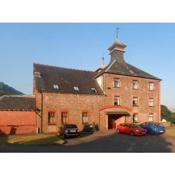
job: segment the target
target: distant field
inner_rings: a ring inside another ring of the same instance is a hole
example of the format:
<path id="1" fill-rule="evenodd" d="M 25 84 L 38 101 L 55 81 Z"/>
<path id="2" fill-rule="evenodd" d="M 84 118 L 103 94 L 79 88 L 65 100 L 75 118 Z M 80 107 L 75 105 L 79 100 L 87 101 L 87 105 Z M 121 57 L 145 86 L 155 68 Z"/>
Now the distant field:
<path id="1" fill-rule="evenodd" d="M 166 130 L 165 136 L 169 136 L 172 137 L 174 136 L 175 138 L 175 127 L 167 127 L 167 132 Z"/>
<path id="2" fill-rule="evenodd" d="M 0 137 L 0 144 L 4 143 L 15 144 L 60 144 L 62 140 L 56 135 L 52 134 L 32 134 L 30 135 L 16 135 L 6 136 Z"/>

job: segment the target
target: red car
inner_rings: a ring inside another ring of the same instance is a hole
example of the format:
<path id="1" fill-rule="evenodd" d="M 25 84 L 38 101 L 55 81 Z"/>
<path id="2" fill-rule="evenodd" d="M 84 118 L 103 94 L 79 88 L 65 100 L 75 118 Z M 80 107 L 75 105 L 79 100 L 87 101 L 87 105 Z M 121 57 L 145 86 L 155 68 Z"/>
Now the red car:
<path id="1" fill-rule="evenodd" d="M 122 133 L 127 134 L 134 136 L 134 135 L 139 136 L 141 136 L 146 135 L 147 131 L 147 130 L 144 129 L 139 126 L 132 124 L 121 124 L 117 126 L 117 129 L 118 133 Z"/>

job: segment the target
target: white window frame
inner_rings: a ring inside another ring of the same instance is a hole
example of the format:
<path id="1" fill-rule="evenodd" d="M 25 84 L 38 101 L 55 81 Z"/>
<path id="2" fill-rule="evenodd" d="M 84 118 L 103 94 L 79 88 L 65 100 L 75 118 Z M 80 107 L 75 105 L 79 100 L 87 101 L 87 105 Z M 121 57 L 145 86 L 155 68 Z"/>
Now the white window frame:
<path id="1" fill-rule="evenodd" d="M 149 103 L 149 107 L 154 107 L 155 105 L 155 103 L 154 98 L 149 98 L 148 105 Z"/>
<path id="2" fill-rule="evenodd" d="M 139 86 L 138 80 L 132 80 L 132 89 L 136 90 L 140 87 Z M 135 83 L 134 84 L 134 82 L 135 82 Z"/>
<path id="3" fill-rule="evenodd" d="M 139 105 L 139 98 L 137 97 L 133 97 L 132 100 L 132 106 L 137 106 Z M 136 99 L 137 103 L 134 105 L 134 102 Z"/>
<path id="4" fill-rule="evenodd" d="M 149 122 L 153 122 L 154 121 L 154 113 L 149 113 L 149 115 L 148 115 L 148 120 Z M 151 118 L 152 118 L 152 119 Z M 151 120 L 150 120 L 151 119 Z"/>
<path id="5" fill-rule="evenodd" d="M 114 106 L 120 106 L 120 102 L 122 102 L 120 100 L 120 96 L 114 96 L 114 102 Z M 116 101 L 115 100 L 117 99 L 117 104 L 115 104 Z"/>
<path id="6" fill-rule="evenodd" d="M 121 83 L 120 79 L 116 79 L 118 78 L 114 79 L 114 83 L 113 81 L 114 85 L 114 88 L 118 88 L 121 87 Z M 116 82 L 117 81 L 118 82 L 116 87 L 115 81 Z"/>
<path id="7" fill-rule="evenodd" d="M 155 89 L 155 83 L 153 82 L 149 82 L 149 89 L 150 91 L 154 91 Z"/>
<path id="8" fill-rule="evenodd" d="M 89 121 L 88 112 L 82 112 L 82 124 L 88 124 Z M 88 114 L 86 116 L 83 114 Z"/>

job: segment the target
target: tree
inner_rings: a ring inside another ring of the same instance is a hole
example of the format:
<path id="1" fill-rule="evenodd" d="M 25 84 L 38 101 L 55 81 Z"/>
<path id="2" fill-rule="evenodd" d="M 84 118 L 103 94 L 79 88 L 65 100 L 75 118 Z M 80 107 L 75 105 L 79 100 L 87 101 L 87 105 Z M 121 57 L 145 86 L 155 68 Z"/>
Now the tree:
<path id="1" fill-rule="evenodd" d="M 163 105 L 161 105 L 161 119 L 164 119 L 170 122 L 174 122 L 175 121 L 175 117 L 173 113 L 169 110 L 167 106 Z"/>

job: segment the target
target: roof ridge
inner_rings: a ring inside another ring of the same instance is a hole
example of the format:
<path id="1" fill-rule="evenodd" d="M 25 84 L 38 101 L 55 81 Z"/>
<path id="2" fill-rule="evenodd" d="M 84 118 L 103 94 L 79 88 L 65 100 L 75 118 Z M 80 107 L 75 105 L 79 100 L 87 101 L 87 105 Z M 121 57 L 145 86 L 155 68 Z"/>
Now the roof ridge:
<path id="1" fill-rule="evenodd" d="M 79 71 L 88 72 L 95 73 L 95 71 L 87 70 L 77 69 L 73 68 L 69 68 L 57 66 L 45 64 L 35 63 L 32 64 L 34 65 L 38 65 L 48 67 L 58 68 L 70 70 Z"/>
<path id="2" fill-rule="evenodd" d="M 35 98 L 35 95 L 4 95 L 0 97 L 0 100 L 6 97 L 17 97 L 24 98 L 22 97 L 27 98 Z"/>

